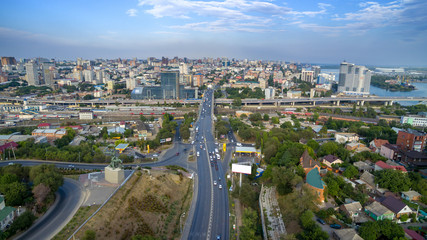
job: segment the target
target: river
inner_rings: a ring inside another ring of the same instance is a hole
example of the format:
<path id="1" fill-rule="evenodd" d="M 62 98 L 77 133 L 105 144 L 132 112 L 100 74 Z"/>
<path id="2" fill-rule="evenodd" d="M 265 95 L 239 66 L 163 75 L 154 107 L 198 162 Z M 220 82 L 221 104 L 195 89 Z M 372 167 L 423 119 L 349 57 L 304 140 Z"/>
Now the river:
<path id="1" fill-rule="evenodd" d="M 391 91 L 387 91 L 386 89 L 379 88 L 371 85 L 370 88 L 370 94 L 383 97 L 389 96 L 392 97 L 427 97 L 427 83 L 412 83 L 416 88 L 417 89 L 412 91 L 406 92 L 401 92 L 397 91 L 395 92 Z M 338 81 L 339 69 L 322 69 L 321 73 L 331 73 L 335 74 L 336 78 L 335 80 Z M 417 102 L 408 102 L 404 101 L 406 102 L 398 102 L 402 105 L 406 105 L 404 106 L 417 104 Z"/>

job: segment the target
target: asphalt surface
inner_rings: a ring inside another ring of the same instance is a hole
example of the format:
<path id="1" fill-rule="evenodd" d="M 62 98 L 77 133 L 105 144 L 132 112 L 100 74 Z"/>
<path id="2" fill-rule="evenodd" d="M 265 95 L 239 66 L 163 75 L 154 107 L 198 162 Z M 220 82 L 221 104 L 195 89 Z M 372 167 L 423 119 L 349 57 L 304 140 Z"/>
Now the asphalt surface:
<path id="1" fill-rule="evenodd" d="M 37 220 L 33 226 L 15 239 L 20 240 L 31 240 L 50 239 L 56 235 L 65 225 L 68 222 L 78 209 L 80 207 L 82 199 L 82 193 L 81 188 L 77 182 L 73 180 L 69 179 L 64 179 L 64 183 L 57 192 L 57 198 L 55 203 L 43 217 Z"/>
<path id="2" fill-rule="evenodd" d="M 208 90 L 205 95 L 201 113 L 199 120 L 196 124 L 196 128 L 195 143 L 196 149 L 199 153 L 199 157 L 197 157 L 198 181 L 198 195 L 193 219 L 188 239 L 217 239 L 217 235 L 224 239 L 229 239 L 229 217 L 227 185 L 221 160 L 216 159 L 216 150 L 218 147 L 215 142 L 212 132 L 212 112 L 213 90 Z M 217 181 L 217 185 L 213 185 L 213 181 Z M 222 184 L 222 190 L 218 187 Z M 210 158 L 217 160 L 212 160 L 212 165 Z"/>

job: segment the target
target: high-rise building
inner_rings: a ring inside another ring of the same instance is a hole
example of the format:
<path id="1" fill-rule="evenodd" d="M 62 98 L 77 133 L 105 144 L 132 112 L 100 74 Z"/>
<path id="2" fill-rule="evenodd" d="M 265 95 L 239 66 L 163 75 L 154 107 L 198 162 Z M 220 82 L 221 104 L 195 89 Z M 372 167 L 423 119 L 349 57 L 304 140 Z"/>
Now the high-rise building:
<path id="1" fill-rule="evenodd" d="M 53 74 L 50 69 L 50 67 L 53 67 L 53 63 L 47 62 L 43 63 L 42 64 L 42 75 L 44 82 L 45 85 L 50 86 L 53 84 Z"/>
<path id="2" fill-rule="evenodd" d="M 321 67 L 319 66 L 312 66 L 311 69 L 314 73 L 314 79 L 318 79 L 317 78 L 321 71 Z"/>
<path id="3" fill-rule="evenodd" d="M 202 74 L 200 73 L 196 74 L 193 77 L 193 83 L 194 85 L 199 87 L 203 86 L 204 80 L 204 78 Z"/>
<path id="4" fill-rule="evenodd" d="M 137 79 L 133 78 L 127 78 L 126 81 L 126 88 L 130 90 L 133 90 L 137 85 Z"/>
<path id="5" fill-rule="evenodd" d="M 275 95 L 275 89 L 272 87 L 267 87 L 269 88 L 265 88 L 265 99 L 274 99 Z"/>
<path id="6" fill-rule="evenodd" d="M 301 75 L 301 80 L 306 82 L 313 83 L 314 83 L 314 71 L 302 70 Z"/>
<path id="7" fill-rule="evenodd" d="M 169 71 L 165 72 L 161 72 L 160 76 L 161 80 L 161 84 L 163 89 L 163 97 L 166 99 L 179 99 L 179 90 L 180 92 L 179 85 L 179 72 L 177 71 Z"/>
<path id="8" fill-rule="evenodd" d="M 16 64 L 16 59 L 13 57 L 1 57 L 1 65 L 16 65 L 17 63 Z"/>
<path id="9" fill-rule="evenodd" d="M 188 65 L 185 63 L 180 63 L 179 68 L 179 72 L 181 75 L 184 74 L 188 74 Z"/>
<path id="10" fill-rule="evenodd" d="M 359 66 L 346 62 L 342 62 L 340 66 L 338 92 L 342 92 L 346 94 L 355 95 L 360 95 L 369 94 L 370 89 L 371 73 L 369 69 L 364 66 Z"/>
<path id="11" fill-rule="evenodd" d="M 95 79 L 94 76 L 94 72 L 91 70 L 83 70 L 84 81 L 87 82 L 93 83 Z"/>
<path id="12" fill-rule="evenodd" d="M 36 85 L 34 86 L 40 85 L 40 82 L 38 72 L 38 66 L 37 64 L 33 62 L 30 62 L 25 64 L 26 72 L 26 79 L 28 83 L 28 85 Z"/>

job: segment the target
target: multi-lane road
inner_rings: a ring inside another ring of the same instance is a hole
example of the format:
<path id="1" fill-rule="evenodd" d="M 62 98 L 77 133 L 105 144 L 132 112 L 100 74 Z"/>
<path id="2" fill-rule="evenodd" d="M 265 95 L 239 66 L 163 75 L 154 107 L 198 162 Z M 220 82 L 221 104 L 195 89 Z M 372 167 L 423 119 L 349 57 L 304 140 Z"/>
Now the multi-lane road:
<path id="1" fill-rule="evenodd" d="M 195 211 L 188 239 L 229 239 L 229 221 L 228 198 L 228 192 L 225 175 L 221 161 L 217 156 L 218 146 L 215 142 L 212 131 L 213 115 L 213 90 L 208 90 L 205 94 L 200 113 L 199 121 L 196 124 L 195 144 L 198 157 L 197 156 L 198 179 L 197 199 Z"/>
<path id="2" fill-rule="evenodd" d="M 188 169 L 197 173 L 197 190 L 195 206 L 192 219 L 187 222 L 192 224 L 189 230 L 188 239 L 229 239 L 229 224 L 228 191 L 225 175 L 227 167 L 227 161 L 221 161 L 217 154 L 219 149 L 212 132 L 213 122 L 213 90 L 208 90 L 205 95 L 201 108 L 199 118 L 195 125 L 198 131 L 194 134 L 194 144 L 188 144 L 181 142 L 179 127 L 177 129 L 173 147 L 166 151 L 158 162 L 138 164 L 125 164 L 126 167 L 146 166 L 157 167 L 171 165 L 177 165 Z M 82 193 L 80 187 L 74 182 L 70 180 L 66 180 L 64 185 L 60 189 L 57 194 L 58 198 L 51 210 L 31 228 L 18 239 L 49 239 L 66 224 L 80 205 Z M 0 162 L 0 167 L 7 165 L 11 163 L 27 166 L 33 166 L 45 163 L 51 163 L 60 168 L 93 169 L 104 169 L 106 164 L 71 163 L 21 160 Z M 189 152 L 195 148 L 194 155 L 197 159 L 197 162 L 190 163 L 187 161 Z M 227 150 L 226 159 L 230 158 L 230 152 Z"/>

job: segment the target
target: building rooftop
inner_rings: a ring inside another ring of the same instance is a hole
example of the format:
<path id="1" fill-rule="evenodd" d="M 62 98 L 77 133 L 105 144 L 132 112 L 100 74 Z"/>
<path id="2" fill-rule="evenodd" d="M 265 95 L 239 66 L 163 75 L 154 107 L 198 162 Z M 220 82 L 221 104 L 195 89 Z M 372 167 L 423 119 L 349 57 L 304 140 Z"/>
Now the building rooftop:
<path id="1" fill-rule="evenodd" d="M 396 214 L 400 212 L 403 208 L 407 205 L 400 200 L 392 196 L 387 196 L 389 197 L 384 197 L 380 199 L 381 204 L 383 205 L 392 211 Z"/>
<path id="2" fill-rule="evenodd" d="M 325 157 L 324 155 L 324 160 L 328 161 L 328 162 L 332 163 L 340 158 L 336 157 L 338 156 L 330 155 L 326 155 Z"/>
<path id="3" fill-rule="evenodd" d="M 382 161 L 379 161 L 374 164 L 376 165 L 383 169 L 390 169 L 399 170 L 403 172 L 407 172 L 406 168 L 403 166 L 393 166 L 386 163 Z"/>
<path id="4" fill-rule="evenodd" d="M 302 159 L 301 164 L 303 168 L 311 168 L 317 165 L 320 167 L 320 163 L 316 160 L 313 159 L 309 154 L 307 150 L 305 150 L 301 157 Z"/>
<path id="5" fill-rule="evenodd" d="M 365 207 L 365 209 L 371 212 L 377 216 L 381 216 L 385 214 L 393 214 L 393 212 L 384 206 L 382 205 L 378 202 L 374 201 L 373 203 Z"/>
<path id="6" fill-rule="evenodd" d="M 353 228 L 348 228 L 346 229 L 340 229 L 334 230 L 335 235 L 341 240 L 363 240 L 363 238 L 361 238 Z"/>
<path id="7" fill-rule="evenodd" d="M 401 193 L 411 198 L 412 199 L 416 197 L 420 197 L 422 195 L 417 192 L 412 190 L 409 191 L 403 192 Z"/>
<path id="8" fill-rule="evenodd" d="M 251 153 L 259 153 L 261 152 L 254 147 L 242 146 L 240 146 L 242 147 L 236 146 L 235 151 L 236 152 Z"/>
<path id="9" fill-rule="evenodd" d="M 324 189 L 324 184 L 320 176 L 319 172 L 317 168 L 313 168 L 312 170 L 307 173 L 306 179 L 306 183 L 316 188 L 320 189 Z"/>
<path id="10" fill-rule="evenodd" d="M 6 207 L 0 210 L 0 221 L 2 221 L 11 213 L 15 211 L 15 208 L 8 206 L 6 206 Z"/>

